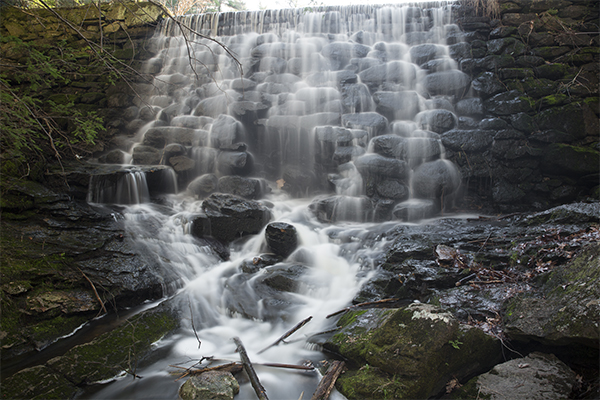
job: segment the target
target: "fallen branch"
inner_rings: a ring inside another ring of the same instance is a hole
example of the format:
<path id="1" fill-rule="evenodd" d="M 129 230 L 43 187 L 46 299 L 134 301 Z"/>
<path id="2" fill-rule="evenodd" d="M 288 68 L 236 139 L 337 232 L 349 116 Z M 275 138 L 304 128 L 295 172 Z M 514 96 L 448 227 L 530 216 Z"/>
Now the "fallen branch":
<path id="1" fill-rule="evenodd" d="M 389 304 L 387 303 L 392 303 L 400 301 L 400 299 L 396 298 L 391 298 L 389 299 L 384 299 L 376 301 L 371 302 L 367 302 L 361 303 L 347 307 L 331 314 L 327 315 L 326 318 L 329 318 L 345 312 L 354 309 L 365 306 L 383 306 Z"/>
<path id="2" fill-rule="evenodd" d="M 308 366 L 292 364 L 288 364 L 270 363 L 261 363 L 257 365 L 270 367 L 281 368 L 293 369 L 304 370 L 314 370 L 314 366 Z"/>
<path id="3" fill-rule="evenodd" d="M 284 342 L 284 340 L 302 327 L 312 319 L 312 316 L 310 316 L 305 319 L 296 325 L 279 338 L 279 339 L 270 345 L 263 349 L 258 352 L 257 354 L 261 354 L 262 353 L 268 349 L 277 345 L 282 342 Z"/>
<path id="4" fill-rule="evenodd" d="M 330 396 L 333 389 L 336 381 L 339 376 L 342 372 L 346 362 L 337 360 L 332 363 L 327 372 L 320 382 L 318 386 L 311 399 L 312 400 L 327 400 Z"/>
<path id="5" fill-rule="evenodd" d="M 238 352 L 242 361 L 243 367 L 247 374 L 252 385 L 259 400 L 268 400 L 265 389 L 261 384 L 259 380 L 243 345 L 240 339 L 235 336 L 233 339 L 237 347 Z"/>
<path id="6" fill-rule="evenodd" d="M 193 369 L 171 365 L 169 366 L 176 368 L 181 368 L 186 370 L 176 381 L 180 380 L 187 376 L 199 375 L 205 372 L 212 371 L 228 371 L 234 373 L 240 372 L 243 368 L 243 366 L 236 362 L 231 362 L 231 363 L 219 365 L 212 367 L 208 367 L 197 369 Z"/>

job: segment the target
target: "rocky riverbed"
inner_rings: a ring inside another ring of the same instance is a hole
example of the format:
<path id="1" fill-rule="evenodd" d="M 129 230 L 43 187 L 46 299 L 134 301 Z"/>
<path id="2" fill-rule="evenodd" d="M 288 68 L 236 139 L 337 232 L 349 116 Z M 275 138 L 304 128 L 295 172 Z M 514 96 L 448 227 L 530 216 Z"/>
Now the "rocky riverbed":
<path id="1" fill-rule="evenodd" d="M 331 317 L 339 329 L 307 340 L 323 348 L 325 358 L 346 360 L 346 370 L 338 379 L 336 388 L 348 398 L 425 398 L 444 395 L 464 398 L 505 393 L 507 382 L 521 378 L 532 395 L 594 399 L 598 394 L 598 332 L 600 287 L 599 202 L 569 204 L 542 212 L 505 215 L 449 215 L 415 224 L 348 225 L 327 230 L 330 242 L 340 246 L 343 257 L 366 253 L 359 274 L 373 273 L 346 312 Z M 144 312 L 109 332 L 92 334 L 81 343 L 31 365 L 21 360 L 46 352 L 66 340 L 61 338 L 100 314 L 124 314 L 127 307 L 172 295 L 181 284 L 176 276 L 163 270 L 150 253 L 135 246 L 130 233 L 124 228 L 119 208 L 97 207 L 34 183 L 14 182 L 3 199 L 2 229 L 3 253 L 2 284 L 2 323 L 3 391 L 6 398 L 68 398 L 125 370 L 133 373 L 130 354 L 123 354 L 122 347 L 133 345 L 139 366 L 152 354 L 150 343 L 179 331 L 182 317 L 175 298 Z M 259 284 L 272 297 L 295 290 L 306 267 L 293 262 L 270 272 Z M 235 279 L 248 280 L 261 269 L 280 262 L 285 256 L 261 255 Z M 218 217 L 236 219 L 241 227 L 257 219 L 239 208 Z M 241 297 L 226 305 L 233 311 L 255 318 Z M 238 198 L 237 207 L 268 204 Z M 283 308 L 264 315 L 280 319 Z M 234 195 L 220 195 L 220 201 L 235 201 Z M 214 252 L 227 259 L 227 252 Z"/>

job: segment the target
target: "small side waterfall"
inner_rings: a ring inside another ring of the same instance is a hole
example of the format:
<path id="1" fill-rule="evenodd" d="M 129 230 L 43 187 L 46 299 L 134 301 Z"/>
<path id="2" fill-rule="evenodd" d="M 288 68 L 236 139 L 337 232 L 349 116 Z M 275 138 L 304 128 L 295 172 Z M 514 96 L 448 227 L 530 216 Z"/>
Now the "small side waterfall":
<path id="1" fill-rule="evenodd" d="M 470 82 L 450 56 L 447 45 L 460 43 L 460 29 L 452 23 L 451 1 L 419 6 L 358 6 L 229 13 L 181 17 L 181 21 L 192 29 L 183 36 L 176 23 L 165 22 L 153 40 L 160 50 L 144 67 L 156 77 L 144 104 L 128 109 L 132 127 L 144 127 L 130 133 L 139 143 L 122 150 L 131 152 L 131 163 L 142 172 L 125 169 L 118 178 L 93 178 L 89 202 L 132 204 L 147 203 L 125 207 L 127 230 L 170 271 L 178 271 L 183 286 L 177 297 L 183 314 L 192 316 L 175 338 L 156 344 L 164 349 L 164 358 L 145 368 L 143 382 L 118 380 L 96 394 L 95 398 L 176 398 L 179 385 L 166 373 L 167 365 L 212 355 L 225 359 L 238 359 L 231 337 L 241 337 L 254 362 L 297 363 L 322 359 L 318 344 L 300 340 L 258 353 L 298 322 L 311 315 L 314 323 L 298 332 L 300 336 L 329 330 L 333 323 L 325 316 L 348 305 L 374 273 L 374 260 L 381 255 L 377 244 L 361 245 L 362 239 L 375 237 L 390 225 L 435 215 L 459 193 L 460 177 L 457 167 L 445 159 L 440 134 L 459 123 L 455 105 L 469 93 Z M 293 224 L 298 234 L 298 248 L 288 256 L 266 264 L 264 230 L 248 239 L 225 244 L 227 257 L 191 234 L 193 219 L 203 215 L 202 201 L 213 192 L 237 194 L 258 201 L 270 210 L 271 220 Z M 318 374 L 293 374 L 260 368 L 261 379 L 272 399 L 298 398 L 303 391 L 310 395 L 318 383 Z M 239 399 L 253 396 L 249 384 L 243 384 Z M 159 195 L 164 196 L 159 206 L 147 201 Z M 196 34 L 213 36 L 225 46 Z M 161 188 L 170 176 L 175 180 Z M 203 341 L 199 350 L 196 335 Z"/>

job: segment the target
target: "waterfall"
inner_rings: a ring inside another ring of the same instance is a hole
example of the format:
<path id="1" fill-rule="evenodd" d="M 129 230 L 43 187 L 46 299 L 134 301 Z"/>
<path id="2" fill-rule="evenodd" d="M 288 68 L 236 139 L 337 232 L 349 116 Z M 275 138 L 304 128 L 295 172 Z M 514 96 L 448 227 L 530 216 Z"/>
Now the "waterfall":
<path id="1" fill-rule="evenodd" d="M 362 240 L 403 221 L 433 217 L 459 193 L 460 175 L 456 166 L 445 158 L 440 134 L 458 124 L 455 104 L 469 94 L 470 79 L 456 68 L 447 46 L 461 42 L 460 30 L 452 21 L 452 1 L 417 5 L 387 6 L 348 6 L 209 14 L 180 17 L 179 21 L 192 29 L 182 33 L 179 23 L 165 21 L 152 41 L 159 50 L 144 68 L 155 75 L 153 89 L 134 114 L 131 126 L 144 126 L 130 135 L 138 140 L 127 159 L 144 173 L 126 170 L 117 181 L 96 177 L 90 185 L 89 202 L 135 204 L 124 208 L 128 232 L 169 270 L 181 276 L 182 287 L 176 297 L 185 316 L 184 327 L 175 337 L 158 343 L 163 358 L 144 368 L 142 382 L 120 379 L 93 395 L 97 398 L 176 398 L 179 384 L 166 373 L 168 365 L 210 356 L 222 359 L 238 359 L 232 337 L 241 337 L 254 362 L 296 363 L 323 359 L 318 344 L 306 340 L 311 334 L 328 330 L 335 324 L 325 316 L 349 305 L 373 274 L 372 266 L 379 255 L 376 245 L 361 245 Z M 286 258 L 263 266 L 260 261 L 267 258 L 264 231 L 226 244 L 229 257 L 223 257 L 206 238 L 192 236 L 194 221 L 204 217 L 203 200 L 213 192 L 242 193 L 269 209 L 271 220 L 292 224 L 298 233 L 298 248 Z M 298 374 L 259 368 L 260 377 L 271 398 L 288 399 L 312 393 L 319 380 L 318 374 Z M 312 323 L 296 333 L 301 339 L 260 352 L 292 326 L 311 315 Z M 287 289 L 274 289 L 269 280 L 274 276 L 290 284 Z M 252 397 L 250 386 L 245 383 L 239 398 Z M 161 195 L 160 205 L 149 201 Z M 169 176 L 173 183 L 161 186 Z"/>

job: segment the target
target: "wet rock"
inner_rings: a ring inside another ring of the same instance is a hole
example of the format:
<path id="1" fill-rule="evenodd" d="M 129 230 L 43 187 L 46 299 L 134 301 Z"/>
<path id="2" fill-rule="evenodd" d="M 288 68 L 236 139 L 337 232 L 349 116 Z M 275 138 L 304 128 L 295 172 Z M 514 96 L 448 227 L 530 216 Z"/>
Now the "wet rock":
<path id="1" fill-rule="evenodd" d="M 480 98 L 486 99 L 502 92 L 506 90 L 504 86 L 495 73 L 491 72 L 484 72 L 477 77 L 473 80 L 472 85 L 473 89 L 482 97 Z"/>
<path id="2" fill-rule="evenodd" d="M 177 143 L 188 146 L 196 145 L 206 140 L 206 131 L 180 127 L 174 126 L 164 126 L 162 127 L 155 127 L 148 130 L 144 136 L 142 143 L 144 146 L 148 146 L 160 149 L 164 148 L 166 144 Z"/>
<path id="3" fill-rule="evenodd" d="M 243 127 L 239 121 L 228 115 L 223 114 L 218 116 L 213 122 L 210 132 L 210 143 L 212 147 L 219 149 L 227 148 L 234 144 L 243 140 Z"/>
<path id="4" fill-rule="evenodd" d="M 258 179 L 241 177 L 239 176 L 232 175 L 230 176 L 224 176 L 218 179 L 218 187 L 220 192 L 231 194 L 249 199 L 260 199 L 268 192 L 268 188 L 265 183 Z"/>
<path id="5" fill-rule="evenodd" d="M 395 135 L 382 135 L 372 139 L 370 143 L 370 149 L 375 153 L 385 157 L 405 160 L 407 155 L 408 146 L 407 139 L 403 137 Z"/>
<path id="6" fill-rule="evenodd" d="M 370 137 L 374 137 L 384 133 L 388 126 L 388 120 L 383 116 L 374 112 L 365 112 L 357 114 L 346 114 L 342 115 L 342 125 L 347 128 L 364 130 L 369 132 Z"/>
<path id="7" fill-rule="evenodd" d="M 454 128 L 457 122 L 456 116 L 450 111 L 442 109 L 436 109 L 434 110 L 428 110 L 420 112 L 416 115 L 415 120 L 421 129 L 427 130 L 442 134 Z"/>
<path id="8" fill-rule="evenodd" d="M 428 43 L 427 44 L 423 44 L 412 46 L 409 51 L 411 57 L 411 61 L 416 64 L 421 65 L 433 59 L 446 55 L 446 46 Z"/>
<path id="9" fill-rule="evenodd" d="M 378 154 L 366 154 L 354 160 L 354 164 L 363 177 L 369 177 L 374 179 L 386 177 L 386 178 L 403 179 L 407 178 L 408 170 L 407 162 L 401 160 L 384 157 Z"/>
<path id="10" fill-rule="evenodd" d="M 552 208 L 548 210 L 530 215 L 523 220 L 522 224 L 527 225 L 545 223 L 562 224 L 596 223 L 600 222 L 600 203 L 596 202 L 590 203 L 575 203 L 567 204 Z"/>
<path id="11" fill-rule="evenodd" d="M 182 400 L 233 400 L 234 396 L 239 393 L 239 383 L 229 371 L 208 371 L 198 375 L 191 376 L 179 389 L 179 395 Z"/>
<path id="12" fill-rule="evenodd" d="M 240 175 L 245 176 L 250 174 L 253 170 L 254 163 L 253 158 L 250 153 L 234 151 L 222 151 L 217 155 L 216 164 L 217 170 L 224 175 Z"/>
<path id="13" fill-rule="evenodd" d="M 435 72 L 425 76 L 424 85 L 429 94 L 433 96 L 438 95 L 456 96 L 458 98 L 462 98 L 468 91 L 471 85 L 471 78 L 466 74 L 457 70 L 451 70 L 449 71 Z"/>
<path id="14" fill-rule="evenodd" d="M 439 205 L 433 200 L 419 199 L 411 199 L 397 204 L 392 211 L 394 217 L 399 220 L 413 222 L 432 217 L 438 213 L 440 209 Z"/>
<path id="15" fill-rule="evenodd" d="M 413 63 L 402 61 L 392 61 L 382 65 L 377 65 L 367 69 L 359 73 L 362 82 L 364 83 L 372 89 L 376 89 L 385 82 L 397 83 L 401 84 L 410 89 L 414 88 L 414 82 L 416 82 L 416 69 Z"/>
<path id="16" fill-rule="evenodd" d="M 325 58 L 329 59 L 333 70 L 338 70 L 344 67 L 353 58 L 362 58 L 366 56 L 370 50 L 370 47 L 357 43 L 343 42 L 334 42 L 324 46 L 321 51 L 321 53 Z"/>
<path id="17" fill-rule="evenodd" d="M 187 187 L 187 191 L 197 196 L 204 197 L 216 191 L 218 187 L 219 180 L 215 174 L 204 174 L 195 179 L 189 183 Z"/>
<path id="18" fill-rule="evenodd" d="M 372 204 L 368 198 L 362 197 L 336 196 L 331 196 L 327 197 L 320 197 L 313 200 L 309 206 L 309 210 L 314 214 L 319 221 L 329 223 L 339 221 L 348 221 L 361 222 L 368 221 L 369 217 L 372 213 Z"/>
<path id="19" fill-rule="evenodd" d="M 438 160 L 431 162 L 423 163 L 413 172 L 413 190 L 416 197 L 427 199 L 439 199 L 444 200 L 456 193 L 461 184 L 461 176 L 455 164 L 447 160 Z"/>
<path id="20" fill-rule="evenodd" d="M 156 165 L 160 164 L 162 157 L 160 150 L 150 146 L 139 145 L 134 147 L 132 154 L 132 158 L 133 164 L 140 165 Z"/>
<path id="21" fill-rule="evenodd" d="M 298 239 L 296 229 L 293 225 L 283 222 L 274 222 L 267 225 L 265 232 L 265 237 L 268 248 L 274 253 L 280 257 L 287 258 L 296 248 L 298 244 Z"/>
<path id="22" fill-rule="evenodd" d="M 491 130 L 476 129 L 472 130 L 454 129 L 446 132 L 442 135 L 442 142 L 445 147 L 452 150 L 470 152 L 482 152 L 490 148 L 494 139 L 495 132 Z"/>
<path id="23" fill-rule="evenodd" d="M 267 223 L 271 216 L 270 210 L 256 201 L 247 200 L 237 196 L 226 194 L 214 193 L 202 202 L 202 208 L 208 221 L 208 226 L 199 226 L 197 231 L 195 227 L 195 235 L 200 237 L 206 235 L 222 241 L 229 242 L 245 235 L 259 233 Z M 193 222 L 195 226 L 197 222 L 202 223 L 199 219 Z"/>
<path id="24" fill-rule="evenodd" d="M 246 273 L 251 274 L 258 272 L 261 269 L 278 263 L 284 260 L 280 256 L 273 254 L 266 253 L 268 254 L 261 254 L 252 258 L 253 259 L 247 259 L 242 262 L 240 266 L 241 270 Z"/>
<path id="25" fill-rule="evenodd" d="M 495 115 L 510 115 L 520 113 L 526 113 L 532 111 L 532 103 L 531 99 L 525 96 L 521 92 L 514 90 L 498 94 L 484 101 L 485 110 Z"/>
<path id="26" fill-rule="evenodd" d="M 508 336 L 516 340 L 533 340 L 560 345 L 579 343 L 598 349 L 600 310 L 598 300 L 600 296 L 600 245 L 594 244 L 587 247 L 567 264 L 543 275 L 538 280 L 543 297 L 529 294 L 523 294 L 516 297 L 507 305 L 505 315 L 505 328 Z"/>
<path id="27" fill-rule="evenodd" d="M 423 100 L 416 91 L 390 92 L 385 92 L 381 91 L 373 94 L 373 98 L 377 106 L 377 111 L 386 117 L 389 121 L 398 120 L 412 120 L 423 107 Z"/>
<path id="28" fill-rule="evenodd" d="M 124 163 L 126 155 L 128 154 L 124 152 L 124 151 L 116 149 L 117 150 L 112 150 L 98 158 L 98 161 L 102 163 L 111 164 L 120 164 Z"/>
<path id="29" fill-rule="evenodd" d="M 567 144 L 553 143 L 546 148 L 542 160 L 542 167 L 545 171 L 578 177 L 590 174 L 598 175 L 600 168 L 600 152 L 587 147 L 572 146 Z"/>
<path id="30" fill-rule="evenodd" d="M 441 392 L 449 381 L 454 377 L 458 380 L 478 371 L 484 371 L 500 358 L 500 342 L 477 329 L 461 324 L 450 314 L 428 304 L 414 303 L 405 308 L 349 312 L 337 323 L 343 329 L 326 342 L 324 347 L 348 359 L 349 370 L 339 377 L 336 386 L 341 393 L 349 398 L 382 398 L 389 396 L 396 398 L 428 398 Z"/>
<path id="31" fill-rule="evenodd" d="M 525 398 L 535 400 L 569 398 L 576 381 L 575 373 L 554 355 L 534 352 L 527 356 L 511 360 L 497 365 L 489 372 L 472 379 L 452 397 L 458 399 L 469 399 L 475 397 L 489 398 L 495 400 Z"/>

